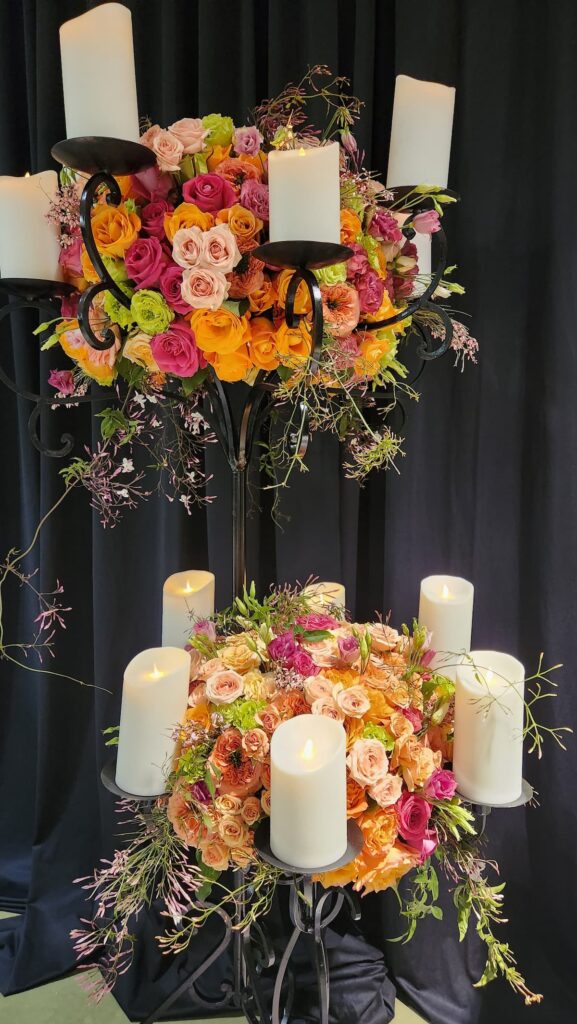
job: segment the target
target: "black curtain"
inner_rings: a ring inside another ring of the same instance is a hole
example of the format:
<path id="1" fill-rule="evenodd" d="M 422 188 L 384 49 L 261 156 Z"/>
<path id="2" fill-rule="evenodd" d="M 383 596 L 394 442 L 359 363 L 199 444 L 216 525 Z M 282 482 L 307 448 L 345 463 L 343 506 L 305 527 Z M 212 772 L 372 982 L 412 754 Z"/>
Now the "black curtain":
<path id="1" fill-rule="evenodd" d="M 549 725 L 573 722 L 577 705 L 570 668 L 576 661 L 574 582 L 577 577 L 574 392 L 577 384 L 574 189 L 577 178 L 577 136 L 573 123 L 577 100 L 577 6 L 570 0 L 550 4 L 529 0 L 213 0 L 132 0 L 140 111 L 164 125 L 181 116 L 223 111 L 242 124 L 248 109 L 317 62 L 351 77 L 353 89 L 365 101 L 360 136 L 370 166 L 385 170 L 395 73 L 451 83 L 458 89 L 450 182 L 463 199 L 447 218 L 452 254 L 468 292 L 462 303 L 481 345 L 479 365 L 460 374 L 446 357 L 423 376 L 420 403 L 409 410 L 401 473 L 373 479 L 361 492 L 340 474 L 338 445 L 331 438 L 315 437 L 306 474 L 296 478 L 284 499 L 285 523 L 273 528 L 265 506 L 251 521 L 249 571 L 260 587 L 313 574 L 345 582 L 352 610 L 360 617 L 391 608 L 395 622 L 407 621 L 416 612 L 419 578 L 439 570 L 464 575 L 476 586 L 474 645 L 510 651 L 532 668 L 540 651 L 565 664 L 558 699 L 541 710 Z M 70 883 L 112 850 L 115 821 L 112 800 L 99 786 L 103 727 L 118 720 L 122 670 L 132 655 L 159 636 L 162 580 L 184 566 L 208 567 L 217 574 L 220 603 L 229 597 L 230 495 L 226 467 L 215 451 L 210 456 L 218 502 L 188 518 L 180 507 L 152 499 L 110 532 L 100 528 L 84 494 L 75 494 L 48 524 L 32 557 L 44 588 L 60 578 L 73 611 L 58 644 L 56 667 L 95 684 L 93 689 L 1 664 L 0 889 L 6 905 L 26 899 L 26 913 L 0 931 L 0 980 L 7 995 L 69 971 L 75 961 L 67 934 L 83 911 L 80 891 Z M 501 981 L 480 992 L 470 987 L 481 971 L 481 949 L 474 938 L 459 948 L 448 895 L 444 921 L 422 925 L 408 947 L 386 943 L 400 928 L 392 894 L 364 900 L 363 928 L 366 939 L 383 950 L 403 997 L 435 1024 L 484 1024 L 495 1019 L 563 1024 L 575 1018 L 577 815 L 574 798 L 575 746 L 563 753 L 550 743 L 542 762 L 528 757 L 525 773 L 539 792 L 539 807 L 491 814 L 489 854 L 500 862 L 510 922 L 506 930 L 531 985 L 546 996 L 543 1004 L 526 1010 Z M 78 0 L 3 0 L 0 4 L 0 165 L 2 173 L 19 174 L 51 166 L 50 146 L 65 135 L 58 43 L 58 24 L 91 6 Z M 62 487 L 57 464 L 39 458 L 26 437 L 26 406 L 3 391 L 0 402 L 2 452 L 1 549 L 22 545 Z M 30 334 L 34 321 L 24 316 L 2 334 L 2 359 L 22 384 L 44 387 L 49 363 Z M 147 983 L 160 971 L 151 936 L 121 997 L 130 1014 L 142 1014 L 157 1002 Z M 44 417 L 43 437 L 55 442 L 72 421 L 79 447 L 97 433 L 86 408 Z M 33 610 L 20 590 L 6 593 L 6 636 L 26 636 Z M 357 1007 L 345 1020 L 370 1021 Z"/>

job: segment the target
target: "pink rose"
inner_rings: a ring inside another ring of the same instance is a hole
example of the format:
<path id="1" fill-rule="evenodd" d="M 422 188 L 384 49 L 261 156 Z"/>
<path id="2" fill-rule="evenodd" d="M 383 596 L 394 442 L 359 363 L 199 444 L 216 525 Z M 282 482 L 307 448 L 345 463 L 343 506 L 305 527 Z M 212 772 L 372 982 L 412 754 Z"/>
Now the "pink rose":
<path id="1" fill-rule="evenodd" d="M 125 267 L 129 278 L 134 282 L 137 289 L 155 287 L 158 283 L 161 274 L 167 263 L 167 257 L 157 237 L 140 238 L 131 244 L 125 255 Z"/>
<path id="2" fill-rule="evenodd" d="M 303 647 L 313 658 L 317 667 L 332 667 L 339 663 L 338 649 L 336 639 L 332 638 L 319 641 L 304 643 Z"/>
<path id="3" fill-rule="evenodd" d="M 202 665 L 198 673 L 198 678 L 200 679 L 207 680 L 210 676 L 219 671 L 226 669 L 224 662 L 219 658 L 211 658 Z"/>
<path id="4" fill-rule="evenodd" d="M 311 656 L 303 649 L 297 648 L 290 661 L 289 667 L 301 675 L 308 677 L 314 675 L 317 670 L 317 667 Z"/>
<path id="5" fill-rule="evenodd" d="M 165 199 L 159 198 L 143 206 L 140 213 L 142 229 L 147 235 L 163 240 L 165 236 L 164 223 L 164 215 L 173 211 L 174 207 Z"/>
<path id="6" fill-rule="evenodd" d="M 296 642 L 292 631 L 288 631 L 274 638 L 269 642 L 267 650 L 270 657 L 273 661 L 286 662 L 293 656 L 297 648 Z"/>
<path id="7" fill-rule="evenodd" d="M 363 246 L 359 243 L 352 243 L 350 247 L 355 254 L 347 261 L 347 279 L 354 280 L 358 277 L 364 275 L 370 268 L 367 252 Z"/>
<path id="8" fill-rule="evenodd" d="M 450 800 L 456 794 L 457 784 L 453 772 L 445 769 L 437 769 L 432 773 L 425 786 L 424 791 L 426 798 L 437 800 Z"/>
<path id="9" fill-rule="evenodd" d="M 219 211 L 233 205 L 237 199 L 235 191 L 228 181 L 219 175 L 214 173 L 199 174 L 183 184 L 183 198 L 185 202 L 194 204 L 201 210 L 205 212 Z"/>
<path id="10" fill-rule="evenodd" d="M 195 336 L 186 321 L 175 320 L 170 325 L 166 332 L 153 336 L 150 345 L 153 356 L 160 370 L 181 377 L 192 377 L 201 367 L 201 356 L 196 344 Z"/>
<path id="11" fill-rule="evenodd" d="M 229 283 L 224 275 L 218 271 L 207 268 L 193 267 L 184 271 L 181 291 L 182 299 L 195 309 L 201 308 L 215 310 L 219 308 L 228 296 Z"/>
<path id="12" fill-rule="evenodd" d="M 348 717 L 353 718 L 362 718 L 371 707 L 371 703 L 362 686 L 354 686 L 347 689 L 343 689 L 342 684 L 338 684 L 334 687 L 333 696 L 340 710 Z"/>
<path id="13" fill-rule="evenodd" d="M 131 176 L 131 192 L 137 198 L 149 202 L 161 199 L 166 199 L 173 186 L 173 180 L 169 174 L 161 172 L 158 167 L 155 165 Z"/>
<path id="14" fill-rule="evenodd" d="M 267 185 L 253 179 L 246 179 L 241 186 L 240 199 L 241 205 L 250 211 L 258 218 L 268 223 L 269 218 L 269 190 Z"/>
<path id="15" fill-rule="evenodd" d="M 183 300 L 181 291 L 183 274 L 182 268 L 170 262 L 165 268 L 161 274 L 159 285 L 160 290 L 169 305 L 178 313 L 184 315 L 191 311 L 191 306 Z"/>
<path id="16" fill-rule="evenodd" d="M 307 631 L 330 630 L 338 628 L 340 624 L 333 617 L 322 613 L 317 613 L 313 612 L 297 617 L 296 623 Z"/>
<path id="17" fill-rule="evenodd" d="M 256 155 L 259 151 L 263 141 L 262 135 L 255 126 L 249 126 L 236 128 L 233 135 L 233 142 L 234 150 L 240 154 Z"/>
<path id="18" fill-rule="evenodd" d="M 435 210 L 429 210 L 418 213 L 414 216 L 411 222 L 412 227 L 419 233 L 430 235 L 440 230 L 441 226 L 439 215 Z"/>
<path id="19" fill-rule="evenodd" d="M 330 681 L 321 675 L 313 676 L 306 679 L 304 685 L 304 691 L 306 699 L 311 705 L 317 700 L 324 697 L 332 697 L 333 685 Z"/>
<path id="20" fill-rule="evenodd" d="M 155 153 L 159 170 L 163 172 L 175 172 L 179 170 L 184 151 L 182 143 L 173 134 L 157 125 L 153 125 L 140 137 L 140 144 L 148 147 Z"/>
<path id="21" fill-rule="evenodd" d="M 391 806 L 397 802 L 401 796 L 403 783 L 399 775 L 388 774 L 369 789 L 369 795 L 377 804 L 383 808 Z"/>
<path id="22" fill-rule="evenodd" d="M 182 118 L 168 127 L 168 131 L 182 144 L 184 154 L 193 154 L 201 152 L 205 149 L 205 140 L 209 132 L 203 125 L 202 119 L 198 118 Z"/>
<path id="23" fill-rule="evenodd" d="M 244 693 L 244 685 L 243 678 L 240 674 L 230 670 L 223 670 L 215 673 L 208 678 L 206 685 L 206 693 L 208 700 L 215 704 L 228 704 L 239 698 Z"/>
<path id="24" fill-rule="evenodd" d="M 75 276 L 82 276 L 82 266 L 81 262 L 82 246 L 82 237 L 79 235 L 68 245 L 60 250 L 59 257 L 59 264 Z"/>
<path id="25" fill-rule="evenodd" d="M 260 728 L 253 728 L 244 733 L 242 740 L 242 748 L 247 755 L 255 760 L 262 761 L 267 756 L 269 749 L 269 741 L 266 732 Z"/>
<path id="26" fill-rule="evenodd" d="M 350 635 L 346 636 L 338 636 L 338 647 L 340 658 L 344 663 L 349 665 L 354 663 L 359 656 L 359 642 L 354 635 Z"/>
<path id="27" fill-rule="evenodd" d="M 230 273 L 242 258 L 234 234 L 226 224 L 219 224 L 204 232 L 202 239 L 201 266 L 217 270 L 224 274 Z"/>
<path id="28" fill-rule="evenodd" d="M 343 721 L 344 717 L 344 712 L 340 709 L 331 696 L 322 696 L 312 702 L 311 709 L 311 714 L 325 716 L 337 721 Z"/>
<path id="29" fill-rule="evenodd" d="M 173 238 L 173 243 L 172 254 L 174 262 L 184 269 L 188 269 L 199 266 L 201 260 L 203 245 L 203 233 L 198 226 L 194 226 L 186 228 L 182 228 L 176 231 Z"/>
<path id="30" fill-rule="evenodd" d="M 403 713 L 413 727 L 413 731 L 417 733 L 421 730 L 423 722 L 421 713 L 416 708 L 403 708 Z"/>
<path id="31" fill-rule="evenodd" d="M 385 282 L 374 269 L 370 268 L 361 276 L 356 278 L 355 282 L 358 293 L 361 313 L 375 313 L 380 307 L 383 300 L 385 289 Z"/>
<path id="32" fill-rule="evenodd" d="M 414 793 L 404 792 L 397 804 L 397 815 L 400 835 L 410 844 L 418 847 L 425 836 L 432 811 L 431 805 L 420 796 Z"/>
<path id="33" fill-rule="evenodd" d="M 362 786 L 375 786 L 388 772 L 388 760 L 384 745 L 377 739 L 358 739 L 352 746 L 347 759 L 347 763 L 352 778 Z"/>

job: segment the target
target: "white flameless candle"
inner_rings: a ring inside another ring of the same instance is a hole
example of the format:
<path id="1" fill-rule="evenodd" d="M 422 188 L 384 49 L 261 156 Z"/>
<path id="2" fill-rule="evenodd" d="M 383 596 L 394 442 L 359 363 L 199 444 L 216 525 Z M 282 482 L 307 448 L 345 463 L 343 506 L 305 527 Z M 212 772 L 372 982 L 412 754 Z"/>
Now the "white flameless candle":
<path id="1" fill-rule="evenodd" d="M 451 141 L 455 96 L 455 89 L 438 83 L 422 81 L 400 74 L 396 80 L 386 187 L 428 184 L 445 187 L 448 181 Z"/>
<path id="2" fill-rule="evenodd" d="M 311 608 L 315 611 L 323 612 L 332 605 L 336 606 L 343 609 L 346 607 L 346 594 L 344 585 L 337 582 L 320 582 L 307 586 L 304 590 L 305 595 L 309 598 Z"/>
<path id="3" fill-rule="evenodd" d="M 512 656 L 494 651 L 475 651 L 470 654 L 473 664 L 464 663 L 457 669 L 455 696 L 455 729 L 453 767 L 460 794 L 476 803 L 490 805 L 509 804 L 520 797 L 522 790 L 523 727 L 524 723 L 524 666 Z"/>
<path id="4" fill-rule="evenodd" d="M 58 177 L 55 171 L 50 170 L 22 177 L 0 176 L 0 275 L 4 278 L 25 278 L 55 281 L 61 279 L 59 260 L 60 249 L 56 225 L 45 220 L 51 202 L 55 197 L 58 185 Z"/>
<path id="5" fill-rule="evenodd" d="M 182 649 L 164 647 L 146 650 L 135 656 L 125 670 L 123 688 L 116 771 L 116 783 L 123 791 L 140 796 L 155 796 L 166 792 L 166 778 L 170 771 L 175 749 L 174 730 L 182 720 L 187 707 L 190 669 L 190 655 Z"/>
<path id="6" fill-rule="evenodd" d="M 286 863 L 305 870 L 328 866 L 344 855 L 347 846 L 346 781 L 346 733 L 341 723 L 319 715 L 300 715 L 281 724 L 273 734 L 271 742 L 271 795 L 270 846 L 275 856 Z"/>
<path id="7" fill-rule="evenodd" d="M 117 3 L 105 3 L 65 23 L 60 27 L 60 40 L 67 138 L 97 136 L 139 141 L 139 127 L 131 12 L 127 7 Z"/>
<path id="8" fill-rule="evenodd" d="M 449 678 L 455 678 L 457 657 L 448 658 L 447 653 L 457 655 L 469 652 L 471 643 L 474 588 L 472 583 L 459 577 L 440 575 L 434 575 L 421 580 L 418 621 L 432 633 L 432 647 L 438 653 L 431 664 Z"/>
<path id="9" fill-rule="evenodd" d="M 193 616 L 203 619 L 209 618 L 214 614 L 215 578 L 212 573 L 200 570 L 188 570 L 171 575 L 165 582 L 163 589 L 162 646 L 184 647 L 192 632 Z"/>
<path id="10" fill-rule="evenodd" d="M 269 228 L 270 241 L 304 240 L 336 243 L 340 243 L 340 204 L 339 143 L 330 143 L 322 146 L 269 152 L 268 162 L 270 223 Z"/>

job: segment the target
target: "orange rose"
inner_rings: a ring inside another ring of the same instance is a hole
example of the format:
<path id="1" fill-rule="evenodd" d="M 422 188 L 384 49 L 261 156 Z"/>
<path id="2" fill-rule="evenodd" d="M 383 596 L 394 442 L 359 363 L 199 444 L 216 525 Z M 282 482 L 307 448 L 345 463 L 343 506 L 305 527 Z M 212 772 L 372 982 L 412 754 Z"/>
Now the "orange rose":
<path id="1" fill-rule="evenodd" d="M 109 256 L 123 258 L 130 245 L 137 239 L 141 224 L 140 219 L 136 213 L 129 213 L 123 203 L 116 207 L 106 204 L 102 204 L 95 207 L 91 217 L 91 223 L 94 239 L 99 252 Z"/>
<path id="2" fill-rule="evenodd" d="M 276 275 L 275 282 L 279 304 L 284 308 L 286 304 L 286 295 L 289 284 L 294 274 L 293 269 L 285 269 Z M 297 288 L 297 292 L 295 297 L 294 312 L 298 314 L 305 314 L 311 312 L 311 301 L 308 289 L 302 280 Z"/>
<path id="3" fill-rule="evenodd" d="M 238 155 L 238 159 L 242 161 L 253 165 L 259 172 L 259 181 L 267 171 L 267 155 L 261 150 L 258 154 L 254 155 L 242 153 Z"/>
<path id="4" fill-rule="evenodd" d="M 242 345 L 230 353 L 222 354 L 207 352 L 205 354 L 207 361 L 213 368 L 218 378 L 223 381 L 228 382 L 237 382 L 243 380 L 253 365 L 247 345 Z"/>
<path id="5" fill-rule="evenodd" d="M 364 895 L 371 892 L 380 892 L 391 886 L 396 886 L 399 880 L 419 863 L 420 855 L 418 851 L 407 846 L 396 844 L 390 848 L 385 856 L 377 855 L 372 857 L 364 851 L 356 862 L 358 874 L 354 887 L 356 891 L 364 890 Z"/>
<path id="6" fill-rule="evenodd" d="M 395 308 L 385 288 L 381 305 L 378 310 L 372 313 L 367 313 L 363 314 L 363 319 L 369 322 L 376 322 L 384 320 L 394 316 L 403 311 L 396 307 Z M 409 317 L 406 320 L 400 321 L 394 325 L 394 330 L 397 331 L 403 330 L 409 324 Z"/>
<path id="7" fill-rule="evenodd" d="M 277 329 L 275 335 L 277 350 L 284 365 L 293 368 L 305 363 L 310 355 L 312 346 L 310 331 L 304 321 L 300 321 L 296 328 L 289 328 L 285 322 Z"/>
<path id="8" fill-rule="evenodd" d="M 362 737 L 365 725 L 365 721 L 361 719 L 348 718 L 345 723 L 345 730 L 347 735 L 346 744 L 347 753 L 355 742 Z"/>
<path id="9" fill-rule="evenodd" d="M 248 268 L 242 273 L 233 272 L 228 276 L 229 284 L 229 297 L 232 299 L 248 298 L 252 293 L 261 289 L 264 283 L 263 263 L 250 255 Z"/>
<path id="10" fill-rule="evenodd" d="M 277 347 L 274 328 L 272 322 L 266 317 L 255 317 L 250 324 L 251 329 L 250 350 L 251 357 L 255 366 L 262 370 L 269 371 L 276 369 L 280 361 L 277 354 Z"/>
<path id="11" fill-rule="evenodd" d="M 276 698 L 274 702 L 278 709 L 283 720 L 305 714 L 310 714 L 310 707 L 301 691 L 286 691 Z"/>
<path id="12" fill-rule="evenodd" d="M 229 864 L 229 849 L 219 838 L 213 837 L 208 837 L 201 841 L 199 845 L 203 862 L 209 867 L 219 872 L 226 870 Z"/>
<path id="13" fill-rule="evenodd" d="M 189 846 L 197 846 L 203 831 L 202 822 L 187 802 L 180 790 L 175 790 L 169 798 L 167 806 L 167 816 L 173 827 L 176 834 Z"/>
<path id="14" fill-rule="evenodd" d="M 319 875 L 313 876 L 313 881 L 318 881 L 326 888 L 345 886 L 356 880 L 358 869 L 357 861 L 355 860 L 341 867 L 329 872 L 325 872 Z"/>
<path id="15" fill-rule="evenodd" d="M 250 311 L 254 313 L 262 313 L 272 307 L 277 298 L 277 294 L 275 285 L 271 278 L 264 272 L 262 286 L 253 290 L 248 296 Z"/>
<path id="16" fill-rule="evenodd" d="M 99 281 L 99 276 L 94 267 L 91 261 L 85 246 L 83 244 L 81 254 L 81 265 L 84 278 L 87 282 L 93 283 Z"/>
<path id="17" fill-rule="evenodd" d="M 396 839 L 398 830 L 396 813 L 394 809 L 384 809 L 376 806 L 360 815 L 357 822 L 363 833 L 365 844 L 362 851 L 370 856 L 379 856 L 383 858 Z"/>
<path id="18" fill-rule="evenodd" d="M 213 145 L 207 158 L 207 168 L 209 172 L 214 172 L 220 163 L 224 160 L 228 158 L 231 150 L 231 145 L 224 146 L 220 145 Z"/>
<path id="19" fill-rule="evenodd" d="M 197 721 L 203 726 L 208 729 L 211 724 L 211 715 L 209 707 L 206 701 L 202 700 L 193 707 L 188 708 L 185 716 L 187 721 Z"/>
<path id="20" fill-rule="evenodd" d="M 368 805 L 364 789 L 354 779 L 347 777 L 347 817 L 356 817 L 368 809 Z"/>
<path id="21" fill-rule="evenodd" d="M 171 213 L 165 214 L 164 221 L 164 227 L 165 233 L 169 241 L 172 242 L 177 231 L 183 228 L 198 227 L 203 231 L 209 230 L 214 224 L 214 218 L 211 213 L 201 211 L 195 204 L 183 202 Z"/>
<path id="22" fill-rule="evenodd" d="M 341 209 L 340 214 L 340 221 L 341 225 L 340 236 L 342 244 L 349 246 L 356 241 L 361 231 L 361 222 L 357 214 L 353 211 L 349 209 Z"/>
<path id="23" fill-rule="evenodd" d="M 388 329 L 375 332 L 364 332 L 358 348 L 358 356 L 354 364 L 355 373 L 359 376 L 374 377 L 378 372 L 382 361 L 396 346 L 397 340 L 393 330 Z"/>
<path id="24" fill-rule="evenodd" d="M 256 236 L 263 227 L 263 221 L 258 218 L 251 212 L 238 203 L 228 208 L 220 211 L 216 217 L 217 223 L 227 223 L 236 238 L 240 252 L 246 252 L 255 247 Z"/>
<path id="25" fill-rule="evenodd" d="M 453 731 L 453 723 L 449 721 L 445 720 L 440 726 L 429 726 L 427 733 L 427 740 L 432 750 L 441 752 L 442 760 L 451 762 L 453 759 L 453 741 L 452 737 Z"/>
<path id="26" fill-rule="evenodd" d="M 245 345 L 250 339 L 250 329 L 248 320 L 244 317 L 239 317 L 231 311 L 225 308 L 220 308 L 216 310 L 200 309 L 193 312 L 190 317 L 190 323 L 195 335 L 197 345 L 203 352 L 220 355 L 227 355 Z"/>
<path id="27" fill-rule="evenodd" d="M 431 775 L 434 770 L 441 767 L 442 755 L 440 751 L 434 751 L 413 735 L 408 733 L 396 740 L 390 763 L 391 770 L 400 769 L 407 788 L 411 791 L 423 785 Z"/>
<path id="28" fill-rule="evenodd" d="M 365 721 L 381 724 L 387 722 L 395 709 L 392 704 L 388 701 L 385 695 L 382 691 L 370 687 L 367 691 L 371 704 L 371 709 L 365 716 Z"/>
<path id="29" fill-rule="evenodd" d="M 134 199 L 132 175 L 128 175 L 120 176 L 116 175 L 115 179 L 121 190 L 121 196 L 123 200 L 133 197 Z"/>

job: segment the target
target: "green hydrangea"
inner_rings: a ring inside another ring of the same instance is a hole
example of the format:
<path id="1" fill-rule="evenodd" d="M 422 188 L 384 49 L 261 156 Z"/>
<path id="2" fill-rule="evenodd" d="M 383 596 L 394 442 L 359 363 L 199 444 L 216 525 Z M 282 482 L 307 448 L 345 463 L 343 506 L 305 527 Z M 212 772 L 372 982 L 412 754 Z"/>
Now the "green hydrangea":
<path id="1" fill-rule="evenodd" d="M 331 285 L 341 283 L 346 281 L 346 263 L 338 263 L 330 266 L 319 268 L 314 271 L 316 277 L 320 284 Z"/>
<path id="2" fill-rule="evenodd" d="M 135 319 L 131 309 L 123 305 L 111 292 L 107 291 L 104 297 L 104 308 L 107 315 L 113 323 L 117 324 L 123 328 L 127 328 L 131 326 L 135 323 Z M 128 296 L 132 297 L 132 289 L 122 289 L 127 291 Z"/>
<path id="3" fill-rule="evenodd" d="M 135 292 L 132 298 L 130 311 L 134 320 L 142 331 L 150 335 L 154 335 L 165 331 L 175 316 L 174 312 L 168 305 L 159 292 L 147 289 L 142 289 Z"/>
<path id="4" fill-rule="evenodd" d="M 214 145 L 228 146 L 232 141 L 234 126 L 232 119 L 219 113 L 215 113 L 204 116 L 202 120 L 204 128 L 209 131 L 209 135 L 206 137 L 205 144 L 209 146 Z"/>
<path id="5" fill-rule="evenodd" d="M 239 699 L 228 705 L 219 706 L 218 712 L 224 719 L 227 724 L 235 727 L 244 732 L 257 726 L 256 715 L 267 706 L 267 701 L 261 700 L 249 700 Z"/>
<path id="6" fill-rule="evenodd" d="M 384 745 L 387 750 L 392 750 L 394 746 L 394 738 L 384 726 L 380 726 L 369 722 L 365 727 L 363 731 L 362 738 L 377 739 Z"/>

